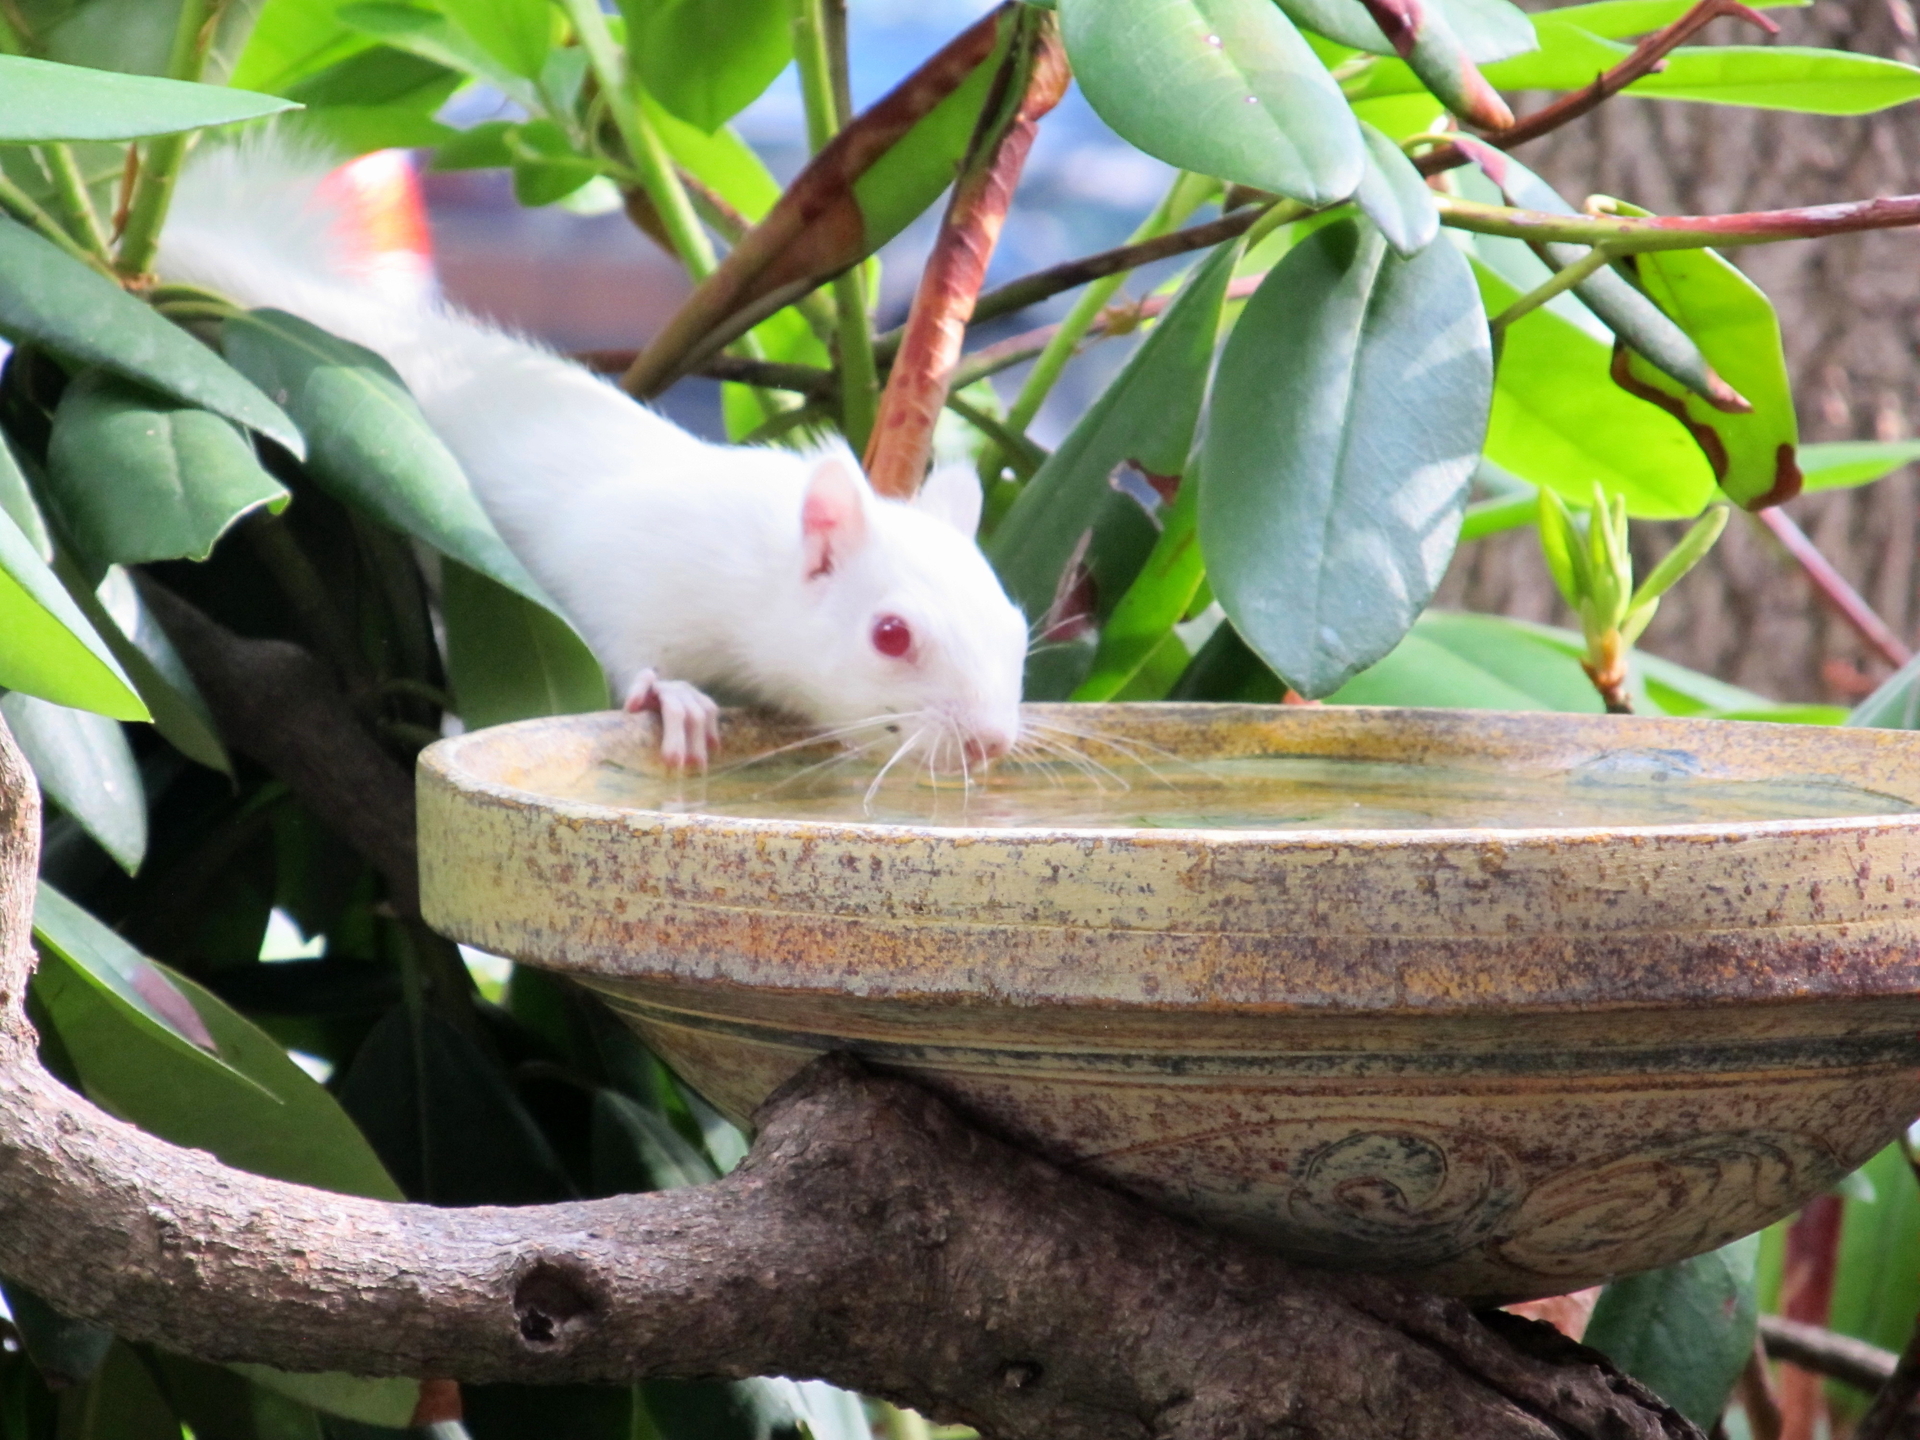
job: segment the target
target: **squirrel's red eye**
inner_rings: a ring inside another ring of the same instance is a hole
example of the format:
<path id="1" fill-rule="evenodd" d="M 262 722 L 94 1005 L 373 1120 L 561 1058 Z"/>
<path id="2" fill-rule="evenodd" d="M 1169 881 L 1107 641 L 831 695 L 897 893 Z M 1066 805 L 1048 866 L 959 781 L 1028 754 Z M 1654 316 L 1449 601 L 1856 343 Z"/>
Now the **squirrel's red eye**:
<path id="1" fill-rule="evenodd" d="M 895 615 L 884 615 L 875 620 L 872 632 L 873 647 L 882 654 L 891 658 L 899 658 L 905 655 L 912 646 L 912 632 L 906 621 Z"/>

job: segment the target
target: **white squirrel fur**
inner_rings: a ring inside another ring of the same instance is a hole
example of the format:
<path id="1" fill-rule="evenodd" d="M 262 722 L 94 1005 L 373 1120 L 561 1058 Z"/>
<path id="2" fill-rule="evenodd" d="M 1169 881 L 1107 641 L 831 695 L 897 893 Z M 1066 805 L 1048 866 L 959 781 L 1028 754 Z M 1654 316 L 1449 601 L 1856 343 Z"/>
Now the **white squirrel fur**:
<path id="1" fill-rule="evenodd" d="M 316 192 L 329 163 L 271 136 L 199 153 L 181 178 L 155 267 L 165 280 L 203 285 L 247 306 L 282 308 L 386 358 L 461 464 L 502 538 L 573 621 L 607 671 L 616 695 L 638 702 L 657 679 L 766 704 L 827 728 L 861 727 L 855 738 L 879 738 L 884 724 L 931 763 L 950 768 L 1007 750 L 1015 740 L 1027 628 L 971 538 L 979 507 L 977 483 L 966 472 L 936 473 L 913 504 L 876 497 L 843 447 L 812 456 L 771 448 L 714 445 L 698 439 L 570 361 L 419 294 L 397 295 L 355 267 L 335 236 L 338 215 Z M 801 507 L 814 490 L 857 510 L 833 537 L 831 573 L 811 576 Z M 871 642 L 876 618 L 901 616 L 915 639 L 907 658 L 887 658 Z"/>

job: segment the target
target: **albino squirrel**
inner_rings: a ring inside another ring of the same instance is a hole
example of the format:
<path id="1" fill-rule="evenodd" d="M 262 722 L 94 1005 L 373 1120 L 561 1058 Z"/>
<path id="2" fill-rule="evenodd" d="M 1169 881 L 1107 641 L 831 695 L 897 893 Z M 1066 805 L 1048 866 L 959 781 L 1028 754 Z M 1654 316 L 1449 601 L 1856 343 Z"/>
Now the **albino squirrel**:
<path id="1" fill-rule="evenodd" d="M 328 163 L 271 137 L 199 153 L 181 178 L 155 267 L 164 279 L 209 287 L 246 306 L 281 308 L 381 355 L 395 368 L 459 463 L 503 539 L 581 631 L 629 711 L 657 710 L 665 764 L 703 769 L 719 731 L 710 689 L 771 706 L 851 740 L 898 733 L 901 752 L 954 771 L 1004 755 L 1016 742 L 1027 627 L 972 539 L 981 504 L 977 481 L 961 468 L 936 473 L 913 503 L 878 498 L 844 446 L 807 457 L 782 449 L 716 445 L 701 441 L 574 363 L 432 300 L 380 294 L 341 241 L 340 214 L 319 192 Z"/>

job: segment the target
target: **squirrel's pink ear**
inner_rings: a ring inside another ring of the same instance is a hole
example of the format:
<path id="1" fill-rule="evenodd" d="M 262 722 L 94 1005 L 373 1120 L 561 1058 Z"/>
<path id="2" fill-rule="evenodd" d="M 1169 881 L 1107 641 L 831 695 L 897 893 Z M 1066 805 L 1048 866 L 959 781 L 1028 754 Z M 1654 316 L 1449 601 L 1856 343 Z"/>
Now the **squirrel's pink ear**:
<path id="1" fill-rule="evenodd" d="M 806 484 L 801 511 L 805 576 L 810 579 L 830 574 L 834 568 L 866 542 L 868 526 L 865 502 L 870 488 L 845 457 L 831 455 L 818 463 Z"/>

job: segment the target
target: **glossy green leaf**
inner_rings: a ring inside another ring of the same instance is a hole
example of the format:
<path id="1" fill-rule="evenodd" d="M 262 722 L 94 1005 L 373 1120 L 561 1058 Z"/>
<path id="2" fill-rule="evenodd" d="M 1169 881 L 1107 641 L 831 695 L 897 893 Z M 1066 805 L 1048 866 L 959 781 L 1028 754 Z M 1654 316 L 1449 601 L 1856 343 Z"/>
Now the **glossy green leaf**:
<path id="1" fill-rule="evenodd" d="M 299 432 L 283 411 L 211 351 L 100 274 L 74 260 L 52 244 L 14 221 L 0 218 L 0 334 L 14 341 L 32 340 L 70 361 L 100 366 L 185 403 L 203 407 L 269 437 L 299 457 L 306 452 Z"/>
<path id="2" fill-rule="evenodd" d="M 445 138 L 436 148 L 430 167 L 438 172 L 488 168 L 504 168 L 512 164 L 513 155 L 507 144 L 507 134 L 516 127 L 516 122 L 497 120 L 479 123 Z"/>
<path id="3" fill-rule="evenodd" d="M 54 1013 L 57 1025 L 64 1012 L 76 1018 L 73 1025 L 128 1025 L 162 1042 L 178 1059 L 218 1072 L 226 1068 L 217 1054 L 214 1038 L 178 986 L 160 969 L 91 914 L 43 881 L 37 889 L 34 914 L 34 936 L 41 949 L 43 967 L 53 958 L 70 968 L 51 971 L 43 988 L 36 973 L 36 995 L 46 1004 L 70 993 L 74 997 L 70 1011 Z"/>
<path id="4" fill-rule="evenodd" d="M 1920 729 L 1920 654 L 1901 666 L 1852 711 L 1845 723 L 1849 725 L 1910 730 Z"/>
<path id="5" fill-rule="evenodd" d="M 1753 405 L 1751 413 L 1733 414 L 1715 408 L 1633 354 L 1627 359 L 1630 381 L 1664 397 L 1662 403 L 1680 413 L 1711 463 L 1723 492 L 1740 505 L 1755 506 L 1793 497 L 1801 481 L 1795 455 L 1798 430 L 1778 318 L 1766 295 L 1738 269 L 1712 250 L 1688 250 L 1635 257 L 1637 275 L 1647 294 L 1689 334 L 1718 373 Z"/>
<path id="6" fill-rule="evenodd" d="M 181 1425 L 151 1372 L 131 1346 L 123 1342 L 110 1345 L 97 1372 L 81 1390 L 63 1401 L 62 1440 L 179 1440 Z"/>
<path id="7" fill-rule="evenodd" d="M 263 1365 L 240 1362 L 227 1367 L 251 1383 L 317 1411 L 369 1425 L 396 1430 L 407 1429 L 420 1403 L 419 1381 L 398 1377 L 376 1379 L 335 1372 L 286 1372 Z"/>
<path id="8" fill-rule="evenodd" d="M 209 710 L 171 642 L 145 606 L 125 570 L 112 567 L 96 592 L 88 589 L 69 562 L 65 561 L 68 592 L 129 678 L 160 733 L 182 753 L 208 767 L 232 776 L 232 763 Z"/>
<path id="9" fill-rule="evenodd" d="M 497 63 L 516 76 L 531 80 L 540 80 L 552 44 L 554 12 L 547 0 L 439 0 L 439 6 L 451 21 Z"/>
<path id="10" fill-rule="evenodd" d="M 1460 544 L 1533 524 L 1536 516 L 1536 492 L 1529 490 L 1527 494 L 1475 502 L 1464 511 L 1459 540 Z"/>
<path id="11" fill-rule="evenodd" d="M 130 563 L 181 558 L 204 559 L 231 526 L 256 509 L 280 511 L 291 497 L 260 465 L 247 438 L 228 421 L 201 408 L 176 404 L 101 370 L 88 370 L 68 385 L 55 412 L 48 454 L 46 501 L 76 549 L 95 563 Z"/>
<path id="12" fill-rule="evenodd" d="M 1070 698 L 1079 701 L 1107 700 L 1122 695 L 1141 672 L 1150 667 L 1170 638 L 1178 649 L 1174 677 L 1186 665 L 1187 653 L 1170 631 L 1186 616 L 1206 577 L 1196 528 L 1200 487 L 1198 474 L 1185 475 L 1173 504 L 1164 511 L 1164 526 L 1148 559 L 1101 628 L 1099 644 L 1091 672 Z"/>
<path id="13" fill-rule="evenodd" d="M 1868 1183 L 1846 1199 L 1829 1323 L 1831 1329 L 1899 1353 L 1912 1333 L 1916 1314 L 1920 1309 L 1920 1187 L 1902 1144 L 1896 1142 L 1875 1155 L 1857 1174 Z"/>
<path id="14" fill-rule="evenodd" d="M 595 1191 L 602 1194 L 638 1193 L 704 1184 L 720 1176 L 709 1158 L 678 1132 L 664 1116 L 615 1091 L 603 1088 L 595 1092 L 592 1105 L 592 1148 Z"/>
<path id="15" fill-rule="evenodd" d="M 63 1314 L 34 1292 L 11 1280 L 0 1283 L 16 1333 L 33 1364 L 52 1384 L 69 1386 L 83 1383 L 98 1371 L 115 1338 L 110 1330 Z"/>
<path id="16" fill-rule="evenodd" d="M 25 755 L 47 799 L 74 820 L 129 874 L 138 870 L 148 845 L 146 799 L 138 767 L 120 722 L 92 712 L 57 705 L 19 692 L 0 695 L 0 714 Z"/>
<path id="17" fill-rule="evenodd" d="M 648 93 L 673 114 L 707 132 L 713 132 L 758 97 L 793 57 L 787 0 L 620 0 L 632 72 Z"/>
<path id="18" fill-rule="evenodd" d="M 1121 372 L 1035 474 L 996 529 L 987 552 L 1009 593 L 1033 618 L 1046 613 L 1062 571 L 1110 492 L 1109 478 L 1123 462 L 1154 474 L 1177 474 L 1184 468 L 1205 389 L 1223 299 L 1238 251 L 1237 243 L 1220 246 L 1195 272 Z"/>
<path id="19" fill-rule="evenodd" d="M 1335 703 L 1541 710 L 1598 714 L 1604 707 L 1578 664 L 1585 651 L 1584 639 L 1573 631 L 1490 615 L 1428 610 L 1396 650 L 1328 698 Z M 1752 717 L 1774 714 L 1775 708 L 1764 697 L 1641 651 L 1631 656 L 1629 693 L 1640 713 L 1691 715 L 1737 713 Z"/>
<path id="20" fill-rule="evenodd" d="M 1625 94 L 1825 115 L 1856 115 L 1874 112 L 1920 98 L 1920 68 L 1874 55 L 1790 46 L 1683 47 L 1668 56 L 1665 69 L 1629 85 Z"/>
<path id="21" fill-rule="evenodd" d="M 145 1129 L 178 1145 L 208 1150 L 223 1162 L 253 1173 L 349 1194 L 397 1200 L 401 1194 L 340 1105 L 266 1034 L 196 983 L 139 956 L 114 937 L 121 965 L 130 955 L 163 978 L 190 1006 L 217 1048 L 217 1058 L 162 1030 L 119 993 L 94 984 L 77 984 L 81 973 L 63 946 L 45 966 L 46 984 L 36 975 L 35 992 L 45 1005 L 91 1099 Z M 45 886 L 36 913 L 36 932 L 47 938 Z M 95 934 L 103 953 L 110 947 Z"/>
<path id="22" fill-rule="evenodd" d="M 264 0 L 228 80 L 235 85 L 281 95 L 304 79 L 321 72 L 371 45 L 369 37 L 340 20 L 338 11 L 351 0 Z"/>
<path id="23" fill-rule="evenodd" d="M 1289 20 L 1271 0 L 1147 0 L 1121 6 L 1100 0 L 1061 0 L 1061 29 L 1077 81 L 1095 111 L 1124 138 L 1151 154 L 1185 170 L 1259 187 L 1318 206 L 1350 195 L 1361 180 L 1365 152 L 1358 128 L 1338 88 Z"/>
<path id="24" fill-rule="evenodd" d="M 1394 256 L 1373 227 L 1347 222 L 1318 231 L 1276 267 L 1252 298 L 1222 352 L 1206 429 L 1199 522 L 1210 585 L 1240 634 L 1298 693 L 1324 696 L 1397 645 L 1432 595 L 1450 559 L 1486 422 L 1491 384 L 1490 351 L 1471 272 L 1457 248 L 1435 244 L 1408 260 Z"/>
<path id="25" fill-rule="evenodd" d="M 1859 486 L 1884 478 L 1920 458 L 1920 441 L 1863 442 L 1825 442 L 1800 445 L 1798 452 L 1803 478 L 1803 493 Z"/>
<path id="26" fill-rule="evenodd" d="M 294 108 L 286 99 L 220 86 L 192 84 L 151 76 L 117 73 L 13 55 L 0 55 L 0 142 L 31 143 L 59 140 L 118 141 L 246 120 Z"/>
<path id="27" fill-rule="evenodd" d="M 1367 150 L 1367 165 L 1353 201 L 1402 257 L 1416 254 L 1434 239 L 1439 230 L 1439 216 L 1424 178 L 1396 142 L 1364 121 L 1361 127 Z"/>
<path id="28" fill-rule="evenodd" d="M 315 481 L 338 499 L 358 507 L 391 528 L 414 537 L 550 609 L 552 604 L 491 527 L 456 460 L 430 427 L 401 380 L 384 359 L 285 312 L 259 309 L 225 322 L 223 344 L 238 370 L 279 396 L 315 438 L 307 469 Z"/>
<path id="29" fill-rule="evenodd" d="M 1753 1283 L 1759 1238 L 1751 1236 L 1670 1267 L 1612 1282 L 1602 1293 L 1584 1335 L 1584 1343 L 1607 1354 L 1620 1368 L 1642 1382 L 1704 1430 L 1713 1426 L 1725 1407 L 1734 1384 L 1753 1352 L 1757 1315 Z"/>
<path id="30" fill-rule="evenodd" d="M 0 513 L 11 519 L 43 560 L 51 560 L 53 552 L 51 540 L 25 474 L 6 436 L 0 432 Z"/>
<path id="31" fill-rule="evenodd" d="M 1537 42 L 1527 14 L 1505 0 L 1442 0 L 1431 7 L 1443 17 L 1462 45 L 1466 56 L 1477 65 L 1497 61 L 1532 50 Z M 1395 49 L 1360 0 L 1286 0 L 1282 7 L 1298 26 L 1360 51 L 1383 56 L 1394 55 Z"/>
<path id="32" fill-rule="evenodd" d="M 561 200 L 592 180 L 601 170 L 595 162 L 577 154 L 561 128 L 549 120 L 535 120 L 507 128 L 501 139 L 511 161 L 515 198 L 522 206 L 537 207 Z"/>
<path id="33" fill-rule="evenodd" d="M 83 613 L 9 513 L 0 510 L 0 686 L 57 703 L 126 720 L 148 719 L 148 711 L 108 644 Z"/>
<path id="34" fill-rule="evenodd" d="M 467 78 L 462 73 L 409 52 L 389 46 L 372 46 L 290 86 L 287 95 L 309 107 L 290 124 L 297 134 L 313 136 L 333 153 L 356 156 L 379 148 L 435 146 L 458 133 L 432 118 Z"/>
<path id="35" fill-rule="evenodd" d="M 389 0 L 358 0 L 340 6 L 336 14 L 342 23 L 386 45 L 409 52 L 427 60 L 489 82 L 521 106 L 537 110 L 540 97 L 532 80 L 501 60 L 441 10 Z"/>
<path id="36" fill-rule="evenodd" d="M 757 153 L 730 127 L 720 127 L 709 133 L 671 113 L 649 95 L 642 93 L 639 104 L 675 163 L 713 191 L 751 223 L 763 218 L 780 196 L 781 188 Z"/>
<path id="37" fill-rule="evenodd" d="M 1627 50 L 1577 27 L 1557 23 L 1553 11 L 1532 20 L 1538 47 L 1483 66 L 1483 78 L 1501 89 L 1568 89 L 1591 83 L 1594 76 L 1624 56 Z M 1404 60 L 1383 56 L 1346 81 L 1344 88 L 1351 101 L 1377 103 L 1392 96 L 1417 96 L 1433 104 L 1424 82 Z"/>
<path id="38" fill-rule="evenodd" d="M 549 1142 L 514 1092 L 499 1064 L 448 1022 L 430 1011 L 410 1016 L 405 1007 L 396 1007 L 376 1025 L 358 1050 L 340 1088 L 340 1100 L 410 1198 L 440 1205 L 525 1204 L 572 1198 L 572 1188 Z"/>
<path id="39" fill-rule="evenodd" d="M 1485 446 L 1487 457 L 1532 484 L 1548 487 L 1577 506 L 1590 503 L 1592 482 L 1626 498 L 1629 514 L 1638 518 L 1688 518 L 1702 510 L 1714 494 L 1714 474 L 1689 434 L 1671 415 L 1620 390 L 1611 380 L 1611 349 L 1549 307 L 1541 307 L 1506 328 Z M 1519 290 L 1477 260 L 1475 268 L 1487 314 L 1498 314 L 1519 297 Z"/>
<path id="40" fill-rule="evenodd" d="M 1630 38 L 1661 29 L 1684 15 L 1693 7 L 1695 0 L 1593 0 L 1589 3 L 1557 7 L 1536 18 L 1536 23 L 1550 17 L 1551 21 L 1580 27 L 1595 35 L 1607 38 Z M 1762 9 L 1804 7 L 1812 0 L 1760 0 L 1751 8 Z"/>
<path id="41" fill-rule="evenodd" d="M 603 710 L 610 704 L 606 681 L 599 663 L 571 627 L 557 615 L 471 569 L 450 561 L 443 568 L 442 603 L 448 669 L 458 711 L 469 730 L 520 719 Z"/>

